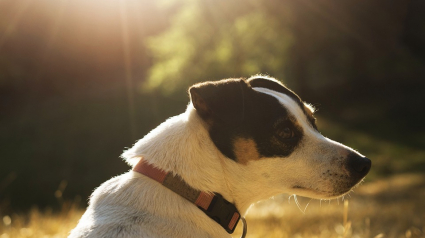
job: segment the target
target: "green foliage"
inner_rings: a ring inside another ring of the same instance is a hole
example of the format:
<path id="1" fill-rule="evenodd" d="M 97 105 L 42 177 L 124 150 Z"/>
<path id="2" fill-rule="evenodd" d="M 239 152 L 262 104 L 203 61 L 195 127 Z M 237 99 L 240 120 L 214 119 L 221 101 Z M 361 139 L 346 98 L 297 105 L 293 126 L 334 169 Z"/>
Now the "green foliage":
<path id="1" fill-rule="evenodd" d="M 276 77 L 283 79 L 282 69 L 286 66 L 288 50 L 293 43 L 293 37 L 286 25 L 278 16 L 270 16 L 260 8 L 253 8 L 238 15 L 237 11 L 231 16 L 220 14 L 220 9 L 216 9 L 225 5 L 231 8 L 236 6 L 222 1 L 218 4 L 210 5 L 206 8 L 198 1 L 186 1 L 186 3 L 173 19 L 173 23 L 169 29 L 158 36 L 149 39 L 148 44 L 154 56 L 154 64 L 150 71 L 147 81 L 144 86 L 145 90 L 158 89 L 164 93 L 169 94 L 177 90 L 179 91 L 196 82 L 208 80 L 232 77 L 248 76 L 260 73 L 272 73 Z"/>

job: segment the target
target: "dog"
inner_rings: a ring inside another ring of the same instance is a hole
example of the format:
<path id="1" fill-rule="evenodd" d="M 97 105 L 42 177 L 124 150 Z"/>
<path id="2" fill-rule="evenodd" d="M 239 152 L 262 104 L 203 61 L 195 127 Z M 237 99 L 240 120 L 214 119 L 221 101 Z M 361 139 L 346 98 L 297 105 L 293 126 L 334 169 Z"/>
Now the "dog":
<path id="1" fill-rule="evenodd" d="M 133 169 L 104 183 L 93 192 L 87 209 L 75 229 L 71 231 L 69 238 L 116 237 L 130 238 L 135 237 L 173 237 L 177 238 L 198 237 L 228 237 L 253 203 L 282 193 L 293 194 L 320 199 L 332 199 L 345 195 L 361 182 L 371 168 L 371 161 L 353 149 L 325 137 L 318 131 L 313 107 L 302 101 L 300 97 L 277 80 L 266 76 L 254 76 L 248 79 L 230 79 L 196 84 L 189 88 L 190 102 L 185 112 L 177 116 L 170 118 L 154 129 L 132 147 L 124 152 L 122 156 Z"/>

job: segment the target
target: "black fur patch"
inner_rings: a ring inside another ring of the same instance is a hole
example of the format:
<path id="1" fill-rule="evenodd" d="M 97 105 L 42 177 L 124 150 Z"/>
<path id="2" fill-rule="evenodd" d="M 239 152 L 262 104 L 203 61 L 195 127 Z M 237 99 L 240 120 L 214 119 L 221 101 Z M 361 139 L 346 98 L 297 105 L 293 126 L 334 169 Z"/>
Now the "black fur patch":
<path id="1" fill-rule="evenodd" d="M 258 77 L 256 78 L 252 78 L 248 80 L 249 84 L 253 87 L 260 87 L 270 89 L 287 95 L 293 99 L 300 107 L 303 111 L 312 127 L 316 130 L 317 130 L 317 126 L 315 122 L 316 120 L 312 114 L 313 113 L 308 113 L 306 108 L 303 102 L 300 97 L 291 90 L 284 86 L 283 84 L 272 81 L 265 78 Z"/>
<path id="2" fill-rule="evenodd" d="M 252 89 L 248 82 L 242 79 L 233 79 L 214 82 L 208 82 L 195 85 L 189 89 L 193 105 L 199 114 L 207 124 L 209 128 L 210 137 L 217 147 L 223 154 L 232 159 L 238 161 L 235 153 L 234 142 L 239 138 L 246 138 L 254 141 L 256 145 L 258 152 L 261 157 L 287 157 L 293 152 L 302 139 L 303 135 L 303 131 L 296 121 L 288 112 L 287 108 L 280 104 L 276 98 L 272 96 L 258 92 Z M 289 128 L 293 133 L 294 136 L 290 138 L 282 138 L 281 134 L 285 128 Z"/>

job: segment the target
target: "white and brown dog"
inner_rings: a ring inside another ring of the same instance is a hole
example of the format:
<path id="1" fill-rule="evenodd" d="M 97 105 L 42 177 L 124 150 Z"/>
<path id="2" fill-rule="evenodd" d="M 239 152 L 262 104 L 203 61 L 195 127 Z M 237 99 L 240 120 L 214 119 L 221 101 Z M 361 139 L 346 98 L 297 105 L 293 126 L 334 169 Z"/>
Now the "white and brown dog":
<path id="1" fill-rule="evenodd" d="M 89 207 L 69 237 L 139 237 L 229 237 L 239 220 L 247 211 L 251 204 L 282 193 L 293 194 L 315 198 L 326 199 L 336 198 L 350 192 L 355 185 L 359 183 L 370 170 L 371 161 L 354 150 L 321 135 L 316 126 L 312 107 L 302 101 L 298 96 L 275 79 L 260 76 L 247 79 L 232 79 L 196 84 L 189 89 L 191 101 L 184 113 L 169 119 L 153 130 L 122 155 L 129 164 L 133 166 L 133 170 L 105 182 L 92 193 Z"/>

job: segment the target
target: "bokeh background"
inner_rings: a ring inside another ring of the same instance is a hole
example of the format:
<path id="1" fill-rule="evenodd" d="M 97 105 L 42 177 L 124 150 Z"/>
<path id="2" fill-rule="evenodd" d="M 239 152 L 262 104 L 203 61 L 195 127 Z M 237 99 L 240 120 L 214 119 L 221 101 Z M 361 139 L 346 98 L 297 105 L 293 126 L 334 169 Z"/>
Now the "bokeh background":
<path id="1" fill-rule="evenodd" d="M 325 135 L 354 147 L 373 160 L 373 168 L 365 183 L 366 190 L 362 199 L 378 199 L 376 204 L 397 204 L 399 196 L 404 202 L 415 205 L 411 212 L 412 218 L 393 237 L 420 236 L 424 234 L 424 225 L 425 181 L 424 176 L 425 166 L 425 2 L 420 0 L 345 0 L 160 0 L 0 0 L 0 211 L 4 227 L 10 226 L 14 214 L 24 214 L 34 208 L 61 211 L 66 201 L 84 209 L 88 197 L 95 187 L 113 176 L 126 172 L 130 169 L 119 157 L 122 151 L 170 116 L 183 112 L 188 102 L 187 88 L 195 82 L 234 77 L 246 77 L 260 73 L 276 77 L 295 91 L 305 100 L 318 108 L 319 126 Z M 395 216 L 392 222 L 382 223 L 383 231 L 398 222 Z M 23 227 L 31 218 L 22 220 Z M 400 187 L 393 191 L 395 182 Z M 400 178 L 406 183 L 399 184 Z"/>

